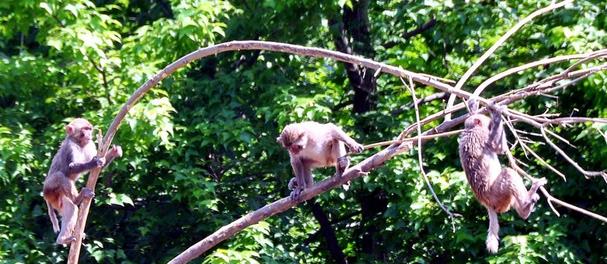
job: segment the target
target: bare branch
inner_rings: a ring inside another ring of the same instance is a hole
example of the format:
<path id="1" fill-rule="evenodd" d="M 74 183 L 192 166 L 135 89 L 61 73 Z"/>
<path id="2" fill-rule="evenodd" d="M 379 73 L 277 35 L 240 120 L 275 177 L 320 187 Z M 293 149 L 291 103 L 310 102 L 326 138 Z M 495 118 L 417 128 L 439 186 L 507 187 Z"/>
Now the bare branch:
<path id="1" fill-rule="evenodd" d="M 433 197 L 442 210 L 446 212 L 450 218 L 453 218 L 461 215 L 456 213 L 452 213 L 440 200 L 434 190 L 425 171 L 423 167 L 423 160 L 422 153 L 423 155 L 422 146 L 422 140 L 419 136 L 417 140 L 418 150 L 418 162 L 420 171 Z M 415 111 L 418 135 L 422 135 L 422 127 L 421 129 L 419 110 L 417 102 L 417 98 L 415 92 L 413 81 L 409 78 L 409 86 L 401 77 L 401 81 L 405 87 L 409 90 L 413 99 Z"/>
<path id="2" fill-rule="evenodd" d="M 416 141 L 419 139 L 425 140 L 454 135 L 456 135 L 462 132 L 463 130 L 461 129 L 459 130 L 455 130 L 442 133 L 432 134 L 413 137 L 407 139 L 401 140 L 394 140 L 384 141 L 376 143 L 365 145 L 364 148 L 365 150 L 377 147 L 390 145 L 393 144 L 399 144 L 409 142 Z"/>
<path id="3" fill-rule="evenodd" d="M 524 25 L 532 20 L 536 17 L 544 14 L 549 12 L 553 10 L 564 6 L 572 2 L 572 0 L 566 0 L 561 2 L 553 4 L 535 11 L 517 23 L 509 30 L 495 43 L 467 70 L 457 83 L 454 88 L 456 90 L 461 90 L 464 84 L 471 76 L 485 61 L 488 58 L 511 36 Z M 455 95 L 451 95 L 449 99 L 445 108 L 450 108 L 453 106 L 455 99 Z M 450 114 L 445 116 L 446 121 L 451 119 Z"/>
<path id="4" fill-rule="evenodd" d="M 527 153 L 529 153 L 534 157 L 543 165 L 552 171 L 559 176 L 565 181 L 566 181 L 566 176 L 561 172 L 548 163 L 546 160 L 541 157 L 534 151 L 522 141 L 518 141 L 518 142 L 523 150 Z"/>
<path id="5" fill-rule="evenodd" d="M 555 144 L 554 144 L 546 134 L 546 130 L 545 126 L 541 126 L 541 132 L 544 137 L 546 142 L 554 149 L 564 158 L 587 178 L 591 177 L 602 176 L 606 183 L 607 181 L 607 171 L 603 170 L 604 171 L 587 171 L 583 169 L 580 165 L 571 158 L 561 149 Z"/>
<path id="6" fill-rule="evenodd" d="M 601 221 L 607 222 L 607 217 L 603 216 L 582 208 L 573 205 L 556 198 L 547 191 L 543 185 L 540 189 L 546 198 L 549 205 L 553 211 L 558 217 L 560 214 L 556 209 L 552 203 L 555 203 L 562 206 L 578 212 L 584 214 Z M 530 175 L 520 168 L 516 163 L 516 158 L 513 157 L 511 153 L 507 153 L 509 158 L 511 166 L 519 173 L 523 175 L 532 180 L 536 179 Z"/>
<path id="7" fill-rule="evenodd" d="M 486 80 L 477 87 L 472 95 L 479 96 L 488 86 L 506 77 L 525 70 L 528 69 L 549 64 L 565 61 L 576 59 L 584 59 L 579 62 L 584 62 L 591 58 L 593 59 L 602 55 L 607 51 L 607 49 L 581 54 L 559 56 L 552 58 L 544 59 L 525 64 L 517 67 L 512 68 L 500 73 L 493 76 Z M 573 65 L 579 65 L 577 63 Z"/>
<path id="8" fill-rule="evenodd" d="M 445 92 L 438 92 L 440 93 L 435 93 L 431 95 L 421 98 L 415 102 L 412 102 L 406 105 L 404 105 L 391 112 L 392 115 L 398 115 L 408 110 L 412 107 L 414 107 L 414 104 L 417 103 L 418 105 L 437 100 L 445 99 L 449 94 Z"/>
<path id="9" fill-rule="evenodd" d="M 180 68 L 196 60 L 228 51 L 253 50 L 265 50 L 295 54 L 299 55 L 323 58 L 329 58 L 348 63 L 362 65 L 366 67 L 379 70 L 400 77 L 406 77 L 420 83 L 462 96 L 468 97 L 470 93 L 457 91 L 451 91 L 454 89 L 449 85 L 438 81 L 439 77 L 433 77 L 427 74 L 419 74 L 396 67 L 364 58 L 343 53 L 319 48 L 312 48 L 296 45 L 273 42 L 257 41 L 232 41 L 203 48 L 185 55 L 176 61 L 170 64 L 153 76 L 135 91 L 121 109 L 111 124 L 101 143 L 99 144 L 98 155 L 103 156 L 107 151 L 118 128 L 128 112 L 148 91 L 162 80 Z M 74 231 L 75 235 L 75 241 L 71 243 L 70 252 L 68 258 L 68 264 L 74 264 L 78 262 L 82 242 L 82 238 L 90 206 L 90 199 L 85 199 L 80 208 L 76 226 Z M 96 168 L 91 171 L 86 185 L 93 190 L 95 186 L 101 170 Z"/>

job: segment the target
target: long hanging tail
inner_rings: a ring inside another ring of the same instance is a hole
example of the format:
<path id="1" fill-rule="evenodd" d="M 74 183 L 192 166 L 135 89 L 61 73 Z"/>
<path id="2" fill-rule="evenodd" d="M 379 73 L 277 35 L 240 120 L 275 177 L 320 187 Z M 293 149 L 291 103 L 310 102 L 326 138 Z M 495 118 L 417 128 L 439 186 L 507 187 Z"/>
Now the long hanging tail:
<path id="1" fill-rule="evenodd" d="M 47 201 L 46 201 L 49 217 L 51 221 L 53 227 L 53 231 L 56 233 L 58 233 L 60 231 L 57 217 L 55 211 L 52 207 L 50 203 Z"/>
<path id="2" fill-rule="evenodd" d="M 499 226 L 497 213 L 494 210 L 487 208 L 488 213 L 489 217 L 489 224 L 488 235 L 486 241 L 486 245 L 488 252 L 492 254 L 497 253 L 499 245 L 499 235 L 498 237 L 499 230 Z"/>

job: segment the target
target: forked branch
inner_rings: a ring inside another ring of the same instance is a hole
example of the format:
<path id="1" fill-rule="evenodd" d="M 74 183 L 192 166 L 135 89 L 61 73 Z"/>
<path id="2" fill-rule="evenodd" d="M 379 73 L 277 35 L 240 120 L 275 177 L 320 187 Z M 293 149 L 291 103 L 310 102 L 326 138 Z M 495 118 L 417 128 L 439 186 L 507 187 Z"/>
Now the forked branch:
<path id="1" fill-rule="evenodd" d="M 137 89 L 123 106 L 113 121 L 99 146 L 98 155 L 104 155 L 107 151 L 118 128 L 128 112 L 148 91 L 162 80 L 180 68 L 195 60 L 227 51 L 244 50 L 264 50 L 282 52 L 312 57 L 329 58 L 339 61 L 360 65 L 393 75 L 397 77 L 434 87 L 444 92 L 451 93 L 461 98 L 466 99 L 473 95 L 468 92 L 455 89 L 438 77 L 408 71 L 392 66 L 356 56 L 328 50 L 281 43 L 258 41 L 234 41 L 203 48 L 186 55 L 163 69 Z M 221 228 L 211 235 L 191 247 L 175 258 L 169 263 L 184 263 L 198 256 L 222 241 L 248 226 L 266 218 L 284 211 L 303 201 L 341 185 L 350 180 L 355 179 L 377 167 L 382 166 L 385 161 L 398 154 L 409 150 L 412 144 L 411 138 L 407 138 L 409 131 L 405 130 L 391 145 L 344 172 L 342 178 L 331 178 L 316 184 L 301 193 L 302 201 L 294 201 L 288 198 L 284 198 L 263 207 L 240 218 L 234 222 Z M 77 263 L 79 255 L 85 225 L 91 201 L 86 199 L 81 206 L 75 231 L 76 241 L 72 243 L 67 263 Z M 467 114 L 445 122 L 434 128 L 418 135 L 415 139 L 421 141 L 425 141 L 435 135 L 443 133 L 462 123 L 467 118 Z M 512 117 L 540 126 L 539 122 L 548 120 L 536 118 L 514 111 L 509 111 Z M 100 170 L 92 169 L 86 186 L 94 190 Z M 430 117 L 440 116 L 463 108 L 463 104 L 459 104 Z M 488 100 L 478 96 L 479 104 L 487 106 L 493 104 L 497 98 Z M 515 101 L 522 99 L 514 94 L 503 99 Z M 413 129 L 420 129 L 427 119 L 417 122 Z M 445 133 L 440 136 L 452 135 L 455 133 Z M 542 86 L 537 89 L 546 89 Z"/>

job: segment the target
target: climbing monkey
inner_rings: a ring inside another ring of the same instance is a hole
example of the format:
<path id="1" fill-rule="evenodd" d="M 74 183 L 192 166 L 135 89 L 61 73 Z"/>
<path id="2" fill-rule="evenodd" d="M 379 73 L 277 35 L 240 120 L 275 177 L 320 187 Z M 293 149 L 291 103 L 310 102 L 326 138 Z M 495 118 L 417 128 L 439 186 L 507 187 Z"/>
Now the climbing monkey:
<path id="1" fill-rule="evenodd" d="M 63 141 L 58 151 L 53 158 L 47 175 L 44 181 L 43 190 L 43 196 L 46 202 L 50 219 L 52 223 L 54 232 L 59 232 L 56 242 L 58 244 L 70 244 L 74 239 L 74 230 L 78 213 L 78 207 L 84 198 L 90 198 L 94 197 L 93 191 L 85 186 L 79 193 L 75 185 L 76 180 L 84 173 L 95 167 L 99 168 L 110 163 L 116 157 L 122 156 L 122 150 L 120 146 L 112 146 L 105 156 L 100 158 L 96 156 L 96 147 L 92 139 L 93 126 L 85 119 L 81 118 L 76 118 L 65 127 L 67 136 Z M 61 229 L 59 229 L 58 221 L 54 210 L 57 210 L 61 216 Z"/>

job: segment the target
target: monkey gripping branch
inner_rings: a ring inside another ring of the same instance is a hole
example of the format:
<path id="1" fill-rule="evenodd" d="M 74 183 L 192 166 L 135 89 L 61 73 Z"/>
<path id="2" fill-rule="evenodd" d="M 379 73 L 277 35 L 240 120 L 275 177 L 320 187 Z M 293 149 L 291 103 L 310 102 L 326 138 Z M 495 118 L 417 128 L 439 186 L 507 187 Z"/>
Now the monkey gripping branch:
<path id="1" fill-rule="evenodd" d="M 462 123 L 469 115 L 464 115 L 445 122 L 413 138 L 406 138 L 416 126 L 420 126 L 447 114 L 465 108 L 464 104 L 460 103 L 450 108 L 429 116 L 404 130 L 396 141 L 383 142 L 378 145 L 390 144 L 387 148 L 378 152 L 343 172 L 343 176 L 326 179 L 301 192 L 299 200 L 284 198 L 272 203 L 252 212 L 221 228 L 206 238 L 197 243 L 173 259 L 170 263 L 185 263 L 199 256 L 209 249 L 243 229 L 261 220 L 289 209 L 301 202 L 341 185 L 348 181 L 355 179 L 382 165 L 385 161 L 398 154 L 408 151 L 415 139 L 420 143 L 435 137 L 454 135 L 449 130 Z M 370 68 L 418 83 L 434 87 L 444 92 L 455 94 L 461 98 L 466 99 L 472 96 L 469 92 L 458 90 L 443 82 L 441 78 L 404 70 L 399 68 L 367 59 L 338 52 L 317 48 L 311 48 L 295 45 L 281 43 L 257 41 L 234 41 L 203 48 L 188 54 L 166 67 L 138 88 L 124 105 L 110 126 L 99 146 L 98 156 L 105 155 L 118 128 L 128 112 L 144 95 L 148 91 L 163 79 L 190 62 L 205 57 L 228 51 L 241 50 L 263 50 L 290 53 L 305 56 L 329 58 Z M 513 102 L 529 96 L 535 95 L 565 87 L 566 85 L 557 86 L 545 85 L 546 80 L 533 87 L 528 87 L 510 92 L 490 99 L 476 97 L 481 105 L 491 105 L 498 102 Z M 90 206 L 90 199 L 84 199 L 77 221 L 75 243 L 71 244 L 68 263 L 77 263 L 85 224 Z M 519 122 L 525 122 L 541 128 L 544 124 L 563 124 L 577 120 L 569 120 L 549 119 L 542 116 L 537 117 L 528 115 L 509 109 L 504 115 Z M 576 207 L 552 197 L 542 187 L 542 192 L 548 197 L 549 201 L 571 208 L 577 208 L 580 212 L 585 213 L 603 221 L 607 221 L 604 217 Z M 569 76 L 585 77 L 604 68 L 591 70 L 583 70 L 564 75 L 558 80 L 554 78 L 550 80 L 550 84 L 558 84 L 559 80 L 567 80 Z M 87 183 L 87 188 L 94 188 L 101 169 L 93 168 Z M 603 122 L 598 119 L 589 119 L 585 121 Z"/>

